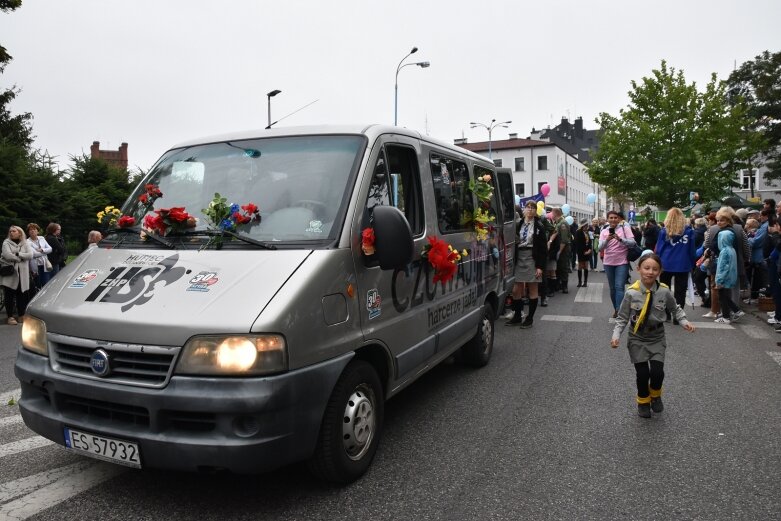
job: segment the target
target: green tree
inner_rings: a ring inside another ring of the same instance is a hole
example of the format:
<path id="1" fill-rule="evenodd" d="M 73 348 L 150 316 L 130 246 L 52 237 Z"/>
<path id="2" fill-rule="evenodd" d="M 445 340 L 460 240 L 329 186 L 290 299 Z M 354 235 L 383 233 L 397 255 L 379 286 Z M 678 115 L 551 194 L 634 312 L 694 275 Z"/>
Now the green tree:
<path id="1" fill-rule="evenodd" d="M 85 156 L 71 158 L 73 164 L 69 169 L 62 184 L 62 200 L 58 206 L 63 209 L 59 214 L 63 223 L 67 223 L 67 227 L 63 226 L 63 232 L 69 239 L 78 241 L 83 248 L 86 242 L 87 234 L 90 230 L 100 228 L 95 215 L 109 205 L 118 207 L 123 204 L 132 191 L 133 186 L 129 180 L 127 171 L 110 165 L 102 159 L 96 159 Z"/>
<path id="2" fill-rule="evenodd" d="M 613 193 L 621 193 L 633 199 L 638 205 L 649 204 L 665 208 L 688 205 L 690 191 L 698 191 L 702 198 L 721 198 L 726 190 L 735 185 L 735 164 L 742 146 L 742 129 L 747 121 L 745 104 L 727 104 L 724 82 L 718 81 L 714 73 L 703 92 L 699 92 L 695 83 L 687 84 L 683 72 L 668 68 L 664 60 L 659 69 L 653 69 L 651 77 L 644 77 L 640 83 L 632 81 L 629 93 L 630 102 L 626 109 L 621 109 L 617 117 L 602 112 L 596 120 L 603 132 L 599 149 L 589 167 L 589 174 L 594 181 L 610 188 Z"/>
<path id="3" fill-rule="evenodd" d="M 730 102 L 734 104 L 742 103 L 746 104 L 750 121 L 746 130 L 746 137 L 755 143 L 755 147 L 749 146 L 747 152 L 753 152 L 752 148 L 758 149 L 758 154 L 748 155 L 749 168 L 758 166 L 763 160 L 768 169 L 764 176 L 769 181 L 781 179 L 781 52 L 772 54 L 765 51 L 753 60 L 745 62 L 736 70 L 731 73 L 727 81 Z"/>

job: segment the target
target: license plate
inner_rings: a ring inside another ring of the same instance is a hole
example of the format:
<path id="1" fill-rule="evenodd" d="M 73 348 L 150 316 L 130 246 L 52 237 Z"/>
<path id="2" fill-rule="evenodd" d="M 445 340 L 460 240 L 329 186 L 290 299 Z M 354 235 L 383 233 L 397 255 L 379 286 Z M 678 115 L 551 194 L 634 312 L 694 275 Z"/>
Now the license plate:
<path id="1" fill-rule="evenodd" d="M 110 438 L 65 427 L 64 431 L 65 447 L 90 457 L 141 469 L 140 452 L 137 444 L 127 441 Z"/>

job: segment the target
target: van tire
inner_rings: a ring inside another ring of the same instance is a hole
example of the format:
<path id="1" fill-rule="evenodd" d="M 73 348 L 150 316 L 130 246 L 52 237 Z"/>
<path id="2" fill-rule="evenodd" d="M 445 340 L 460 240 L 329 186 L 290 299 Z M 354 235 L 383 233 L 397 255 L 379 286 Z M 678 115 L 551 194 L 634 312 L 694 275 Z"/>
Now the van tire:
<path id="1" fill-rule="evenodd" d="M 360 360 L 354 360 L 348 364 L 336 384 L 326 407 L 319 434 L 315 452 L 308 465 L 311 472 L 318 478 L 331 483 L 341 485 L 354 481 L 365 473 L 372 461 L 379 443 L 384 413 L 384 397 L 383 388 L 376 371 L 370 363 Z"/>
<path id="2" fill-rule="evenodd" d="M 465 365 L 473 367 L 482 367 L 488 364 L 493 350 L 494 332 L 494 315 L 492 306 L 487 303 L 483 305 L 482 312 L 477 331 L 472 339 L 469 340 L 460 350 L 458 360 Z"/>

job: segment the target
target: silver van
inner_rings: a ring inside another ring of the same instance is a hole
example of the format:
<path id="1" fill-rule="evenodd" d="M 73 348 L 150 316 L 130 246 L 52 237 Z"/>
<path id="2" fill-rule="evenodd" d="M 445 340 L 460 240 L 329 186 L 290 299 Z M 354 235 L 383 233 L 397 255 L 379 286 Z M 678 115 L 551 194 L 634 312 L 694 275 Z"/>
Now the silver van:
<path id="1" fill-rule="evenodd" d="M 507 175 L 498 179 L 493 164 L 485 158 L 399 127 L 370 126 L 275 129 L 182 142 L 165 153 L 122 207 L 122 214 L 98 247 L 87 250 L 50 281 L 29 305 L 14 371 L 23 389 L 19 405 L 24 422 L 34 431 L 78 453 L 133 467 L 254 473 L 307 459 L 314 474 L 334 483 L 347 483 L 365 473 L 378 447 L 383 423 L 384 402 L 448 356 L 473 366 L 487 365 L 493 349 L 494 321 L 512 284 L 515 245 L 512 183 Z"/>

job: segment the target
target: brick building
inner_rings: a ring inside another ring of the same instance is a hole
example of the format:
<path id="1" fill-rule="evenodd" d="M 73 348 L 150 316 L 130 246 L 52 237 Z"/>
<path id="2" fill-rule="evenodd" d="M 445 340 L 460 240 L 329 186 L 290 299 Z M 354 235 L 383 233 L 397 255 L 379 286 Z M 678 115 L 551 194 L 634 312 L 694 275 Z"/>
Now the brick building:
<path id="1" fill-rule="evenodd" d="M 118 150 L 100 150 L 100 141 L 93 141 L 93 142 L 90 148 L 90 154 L 92 159 L 101 159 L 113 166 L 127 170 L 128 164 L 128 144 L 123 142 L 120 146 Z"/>

